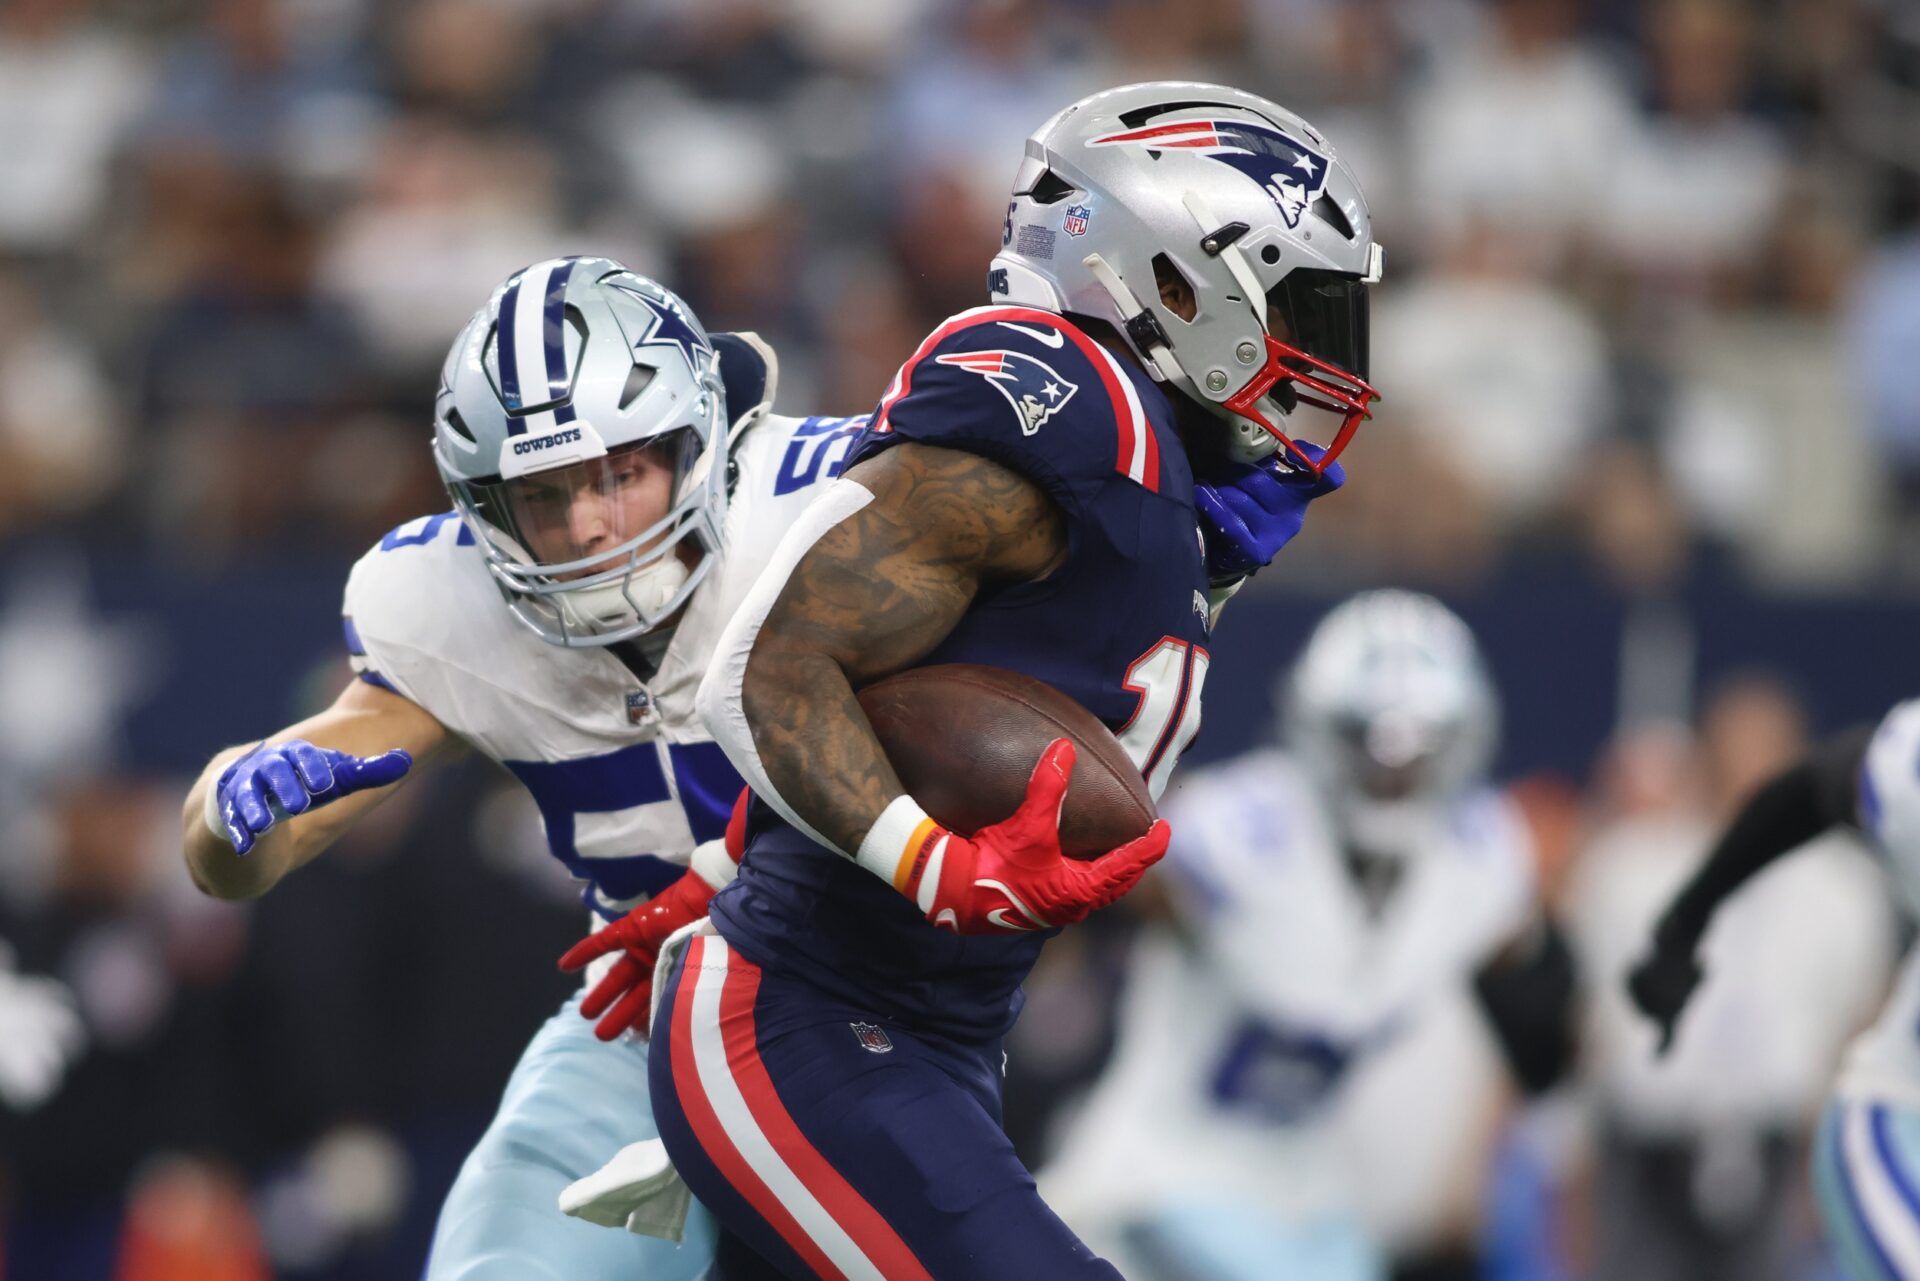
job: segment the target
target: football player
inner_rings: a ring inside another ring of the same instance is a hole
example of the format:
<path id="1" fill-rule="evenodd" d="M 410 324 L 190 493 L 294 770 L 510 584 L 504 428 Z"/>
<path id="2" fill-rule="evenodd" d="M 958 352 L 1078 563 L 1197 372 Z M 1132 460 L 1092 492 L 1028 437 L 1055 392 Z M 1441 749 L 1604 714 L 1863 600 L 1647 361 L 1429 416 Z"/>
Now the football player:
<path id="1" fill-rule="evenodd" d="M 355 565 L 345 589 L 344 636 L 357 677 L 318 715 L 212 759 L 190 794 L 185 814 L 186 859 L 199 886 L 225 899 L 259 896 L 316 855 L 424 762 L 458 741 L 507 766 L 537 802 L 551 852 L 584 884 L 588 906 L 608 921 L 643 903 L 633 921 L 666 931 L 703 914 L 707 897 L 734 872 L 722 838 L 742 783 L 694 714 L 694 695 L 722 626 L 818 481 L 839 470 L 857 420 L 772 417 L 773 355 L 751 335 L 708 335 L 679 297 L 607 259 L 587 257 L 542 261 L 506 279 L 450 348 L 436 397 L 433 454 L 455 508 L 396 528 Z M 619 1147 L 652 1139 L 642 1041 L 620 1035 L 646 1013 L 620 962 L 550 1019 L 527 1048 L 491 1126 L 463 1167 L 441 1214 L 426 1276 L 434 1281 L 618 1278 L 659 1281 L 699 1276 L 711 1258 L 712 1224 L 696 1211 L 684 1246 L 598 1229 L 562 1216 L 555 1197 Z"/>
<path id="2" fill-rule="evenodd" d="M 1705 862 L 1679 891 L 1656 925 L 1649 953 L 1627 976 L 1633 1002 L 1657 1025 L 1662 1053 L 1670 1044 L 1691 994 L 1705 978 L 1698 951 L 1719 906 L 1764 867 L 1833 828 L 1857 829 L 1878 849 L 1908 910 L 1920 912 L 1920 699 L 1896 705 L 1874 729 L 1857 729 L 1825 741 L 1759 788 L 1726 826 Z M 1850 1047 L 1813 1150 L 1814 1174 L 1823 1219 L 1846 1276 L 1856 1281 L 1895 1281 L 1920 1276 L 1920 1041 L 1920 951 L 1911 951 L 1880 1018 Z"/>
<path id="3" fill-rule="evenodd" d="M 1358 184 L 1321 135 L 1293 113 L 1250 94 L 1209 84 L 1155 83 L 1109 90 L 1068 106 L 1029 139 L 988 281 L 993 302 L 938 325 L 900 370 L 849 455 L 848 471 L 801 516 L 729 627 L 699 697 L 709 727 L 755 791 L 742 874 L 711 902 L 711 921 L 664 958 L 650 1075 L 661 1137 L 693 1192 L 749 1248 L 719 1260 L 723 1277 L 942 1278 L 1117 1277 L 1043 1204 L 1000 1126 L 1001 1038 L 1020 1010 L 1019 985 L 1048 935 L 1125 893 L 1165 850 L 1166 824 L 1093 861 L 1064 860 L 1055 825 L 1074 759 L 1065 740 L 1044 751 L 1015 814 L 970 836 L 944 829 L 903 789 L 853 696 L 856 686 L 915 665 L 975 661 L 1038 676 L 1112 726 L 1157 796 L 1198 726 L 1214 604 L 1296 533 L 1309 501 L 1340 483 L 1335 460 L 1376 395 L 1366 383 L 1366 290 L 1380 263 Z M 1311 405 L 1333 412 L 1326 449 L 1299 438 Z"/>
<path id="4" fill-rule="evenodd" d="M 1130 1279 L 1196 1276 L 1238 1281 L 1279 1276 L 1352 1281 L 1386 1276 L 1377 1230 L 1391 1218 L 1432 1220 L 1433 1189 L 1454 1183 L 1483 1140 L 1498 1081 L 1489 1046 L 1514 1045 L 1521 1079 L 1544 1085 L 1560 1066 L 1540 1053 L 1567 1046 L 1564 1026 L 1517 1026 L 1516 981 L 1570 995 L 1568 956 L 1536 916 L 1532 844 L 1522 819 L 1485 781 L 1497 733 L 1497 700 L 1468 627 L 1435 599 L 1403 591 L 1376 591 L 1352 598 L 1323 619 L 1280 689 L 1280 741 L 1186 780 L 1166 812 L 1177 832 L 1162 882 L 1166 910 L 1140 934 L 1129 972 L 1115 1056 L 1043 1174 L 1050 1201 L 1123 1260 Z M 1396 1134 L 1391 1179 L 1365 1168 L 1367 1126 L 1351 1124 L 1359 1110 L 1390 1107 L 1398 1063 L 1419 1063 L 1424 1107 L 1417 1132 Z"/>

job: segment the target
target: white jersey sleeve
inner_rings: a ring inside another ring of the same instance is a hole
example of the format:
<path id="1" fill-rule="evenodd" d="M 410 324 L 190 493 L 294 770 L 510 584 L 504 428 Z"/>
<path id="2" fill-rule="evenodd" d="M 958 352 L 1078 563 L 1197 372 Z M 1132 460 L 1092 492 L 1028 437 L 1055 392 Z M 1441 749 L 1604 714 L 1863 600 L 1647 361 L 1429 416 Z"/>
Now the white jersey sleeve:
<path id="1" fill-rule="evenodd" d="M 471 534 L 454 511 L 413 519 L 387 534 L 357 562 L 349 576 L 343 600 L 343 630 L 351 665 L 360 679 L 410 699 L 456 733 L 462 733 L 463 674 L 468 666 L 500 661 L 488 652 L 487 627 L 471 628 L 473 620 L 506 611 L 498 593 L 491 588 Z"/>

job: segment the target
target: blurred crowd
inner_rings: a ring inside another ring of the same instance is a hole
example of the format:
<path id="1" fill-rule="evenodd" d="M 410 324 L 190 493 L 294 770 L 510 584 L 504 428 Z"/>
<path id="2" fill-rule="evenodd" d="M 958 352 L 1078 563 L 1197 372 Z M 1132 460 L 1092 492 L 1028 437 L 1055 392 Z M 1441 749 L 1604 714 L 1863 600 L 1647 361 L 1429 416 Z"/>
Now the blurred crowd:
<path id="1" fill-rule="evenodd" d="M 438 355 L 490 285 L 525 261 L 563 249 L 604 252 L 673 281 L 711 326 L 757 328 L 783 353 L 788 406 L 857 413 L 929 324 L 982 298 L 981 272 L 1023 134 L 1081 91 L 1134 78 L 1190 76 L 1243 84 L 1317 120 L 1360 171 L 1388 257 L 1373 363 L 1388 400 L 1361 456 L 1371 483 L 1337 524 L 1348 570 L 1443 581 L 1471 579 L 1512 556 L 1573 552 L 1633 587 L 1659 587 L 1716 551 L 1779 581 L 1870 581 L 1896 572 L 1902 515 L 1920 500 L 1920 373 L 1904 355 L 1920 332 L 1913 137 L 1920 40 L 1909 6 L 1870 0 L 723 0 L 203 0 L 13 0 L 0 13 L 0 159 L 0 424 L 8 536 L 54 527 L 209 557 L 286 547 L 348 552 L 433 497 L 422 427 Z"/>
<path id="2" fill-rule="evenodd" d="M 1532 1113 L 1500 1152 L 1538 1166 L 1547 1262 L 1513 1277 L 1642 1276 L 1604 1251 L 1672 1212 L 1738 1241 L 1768 1224 L 1782 1253 L 1809 1248 L 1795 1151 L 1841 1037 L 1869 1006 L 1896 941 L 1863 864 L 1842 855 L 1808 874 L 1828 908 L 1756 900 L 1753 941 L 1784 919 L 1831 968 L 1827 987 L 1785 996 L 1762 974 L 1711 1023 L 1725 1031 L 1654 1078 L 1610 986 L 1646 921 L 1741 792 L 1828 712 L 1761 680 L 1732 683 L 1695 713 L 1692 646 L 1702 588 L 1799 603 L 1911 601 L 1920 528 L 1920 20 L 1902 0 L 408 0 L 4 0 L 0 20 L 0 925 L 24 990 L 10 1005 L 82 1044 L 68 1076 L 0 1055 L 0 1236 L 26 1281 L 42 1243 L 96 1242 L 100 1275 L 141 1281 L 413 1276 L 438 1198 L 531 1026 L 564 989 L 547 964 L 576 932 L 569 889 L 533 859 L 532 819 L 495 777 L 462 769 L 370 825 L 284 893 L 245 908 L 198 900 L 180 875 L 175 806 L 183 776 L 222 744 L 290 720 L 343 679 L 331 620 L 346 565 L 392 525 L 445 504 L 427 452 L 432 387 L 446 342 L 499 278 L 552 253 L 603 252 L 671 283 L 713 329 L 757 329 L 780 353 L 782 411 L 861 413 L 932 323 L 979 301 L 1022 137 L 1076 95 L 1123 81 L 1187 76 L 1242 85 L 1303 112 L 1356 166 L 1373 207 L 1389 275 L 1374 297 L 1373 379 L 1387 398 L 1348 456 L 1355 481 L 1243 603 L 1271 621 L 1308 594 L 1385 581 L 1480 597 L 1569 582 L 1627 613 L 1607 668 L 1539 676 L 1604 703 L 1609 724 L 1552 760 L 1511 756 L 1543 848 L 1543 892 L 1566 923 L 1595 996 L 1575 1124 Z M 1123 924 L 1062 948 L 1034 1001 L 1054 1003 L 1012 1117 L 1038 1151 L 1052 1110 L 1096 1069 L 1127 937 Z M 1222 664 L 1202 756 L 1255 734 L 1258 699 L 1280 650 L 1257 669 Z M 424 943 L 516 914 L 469 957 Z M 1492 1233 L 1489 1174 L 1451 1230 Z M 1817 656 L 1825 617 L 1779 643 Z M 1539 638 L 1485 635 L 1496 661 Z M 1513 720 L 1551 723 L 1559 708 L 1523 702 Z M 1803 1003 L 1785 1027 L 1750 1012 Z M 302 647 L 276 639 L 319 619 Z"/>

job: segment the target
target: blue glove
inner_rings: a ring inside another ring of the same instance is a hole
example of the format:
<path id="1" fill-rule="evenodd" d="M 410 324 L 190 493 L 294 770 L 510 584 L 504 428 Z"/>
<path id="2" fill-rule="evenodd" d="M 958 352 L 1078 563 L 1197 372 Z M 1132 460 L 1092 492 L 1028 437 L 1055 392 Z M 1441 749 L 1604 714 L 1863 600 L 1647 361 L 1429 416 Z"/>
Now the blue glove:
<path id="1" fill-rule="evenodd" d="M 367 759 L 295 739 L 280 744 L 258 747 L 226 767 L 210 793 L 209 826 L 229 840 L 238 854 L 247 855 L 257 840 L 283 818 L 296 815 L 363 789 L 385 786 L 402 778 L 412 766 L 411 754 L 399 748 Z"/>
<path id="2" fill-rule="evenodd" d="M 1221 477 L 1211 481 L 1195 481 L 1194 499 L 1206 551 L 1206 569 L 1215 583 L 1243 577 L 1268 564 L 1301 529 L 1309 502 L 1342 486 L 1345 472 L 1337 461 L 1319 475 L 1299 467 L 1290 469 L 1277 455 L 1255 464 L 1233 464 Z M 1317 463 L 1325 449 L 1308 442 L 1296 442 L 1296 449 Z"/>

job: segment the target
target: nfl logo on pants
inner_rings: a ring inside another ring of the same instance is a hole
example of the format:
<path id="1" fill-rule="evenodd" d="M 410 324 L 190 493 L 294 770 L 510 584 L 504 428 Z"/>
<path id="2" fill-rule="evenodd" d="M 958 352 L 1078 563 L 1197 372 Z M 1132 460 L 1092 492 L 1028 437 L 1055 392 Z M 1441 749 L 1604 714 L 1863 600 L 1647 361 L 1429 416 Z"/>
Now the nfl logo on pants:
<path id="1" fill-rule="evenodd" d="M 870 1052 L 878 1054 L 890 1052 L 893 1048 L 891 1041 L 884 1029 L 874 1024 L 866 1022 L 851 1022 L 850 1026 L 861 1046 Z"/>

